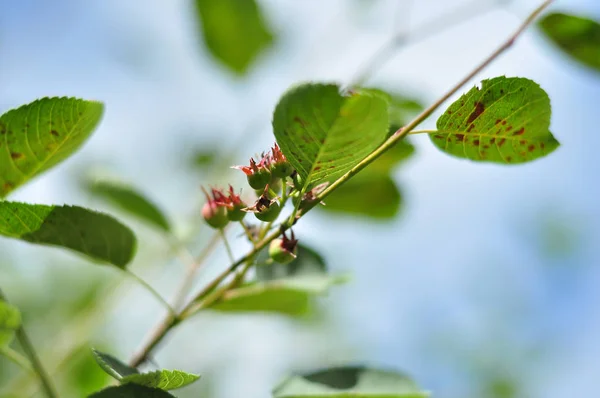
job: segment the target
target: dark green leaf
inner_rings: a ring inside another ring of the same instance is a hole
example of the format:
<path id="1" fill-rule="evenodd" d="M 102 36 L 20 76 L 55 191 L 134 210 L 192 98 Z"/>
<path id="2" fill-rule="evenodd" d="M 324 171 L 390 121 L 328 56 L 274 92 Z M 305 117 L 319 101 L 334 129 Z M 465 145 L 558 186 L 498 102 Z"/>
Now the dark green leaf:
<path id="1" fill-rule="evenodd" d="M 107 388 L 99 392 L 92 394 L 87 398 L 174 398 L 174 396 L 160 389 L 150 388 L 135 384 L 127 384 L 119 386 Z"/>
<path id="2" fill-rule="evenodd" d="M 133 257 L 136 246 L 136 239 L 131 230 L 110 216 L 83 208 L 75 206 L 56 206 L 38 205 L 4 201 L 0 203 L 0 235 L 23 240 L 32 243 L 64 247 L 84 254 L 94 259 L 110 263 L 123 269 Z"/>
<path id="3" fill-rule="evenodd" d="M 89 183 L 87 186 L 91 192 L 101 197 L 117 206 L 123 210 L 163 230 L 168 231 L 170 230 L 169 222 L 161 211 L 156 205 L 132 188 L 118 183 L 103 181 Z"/>
<path id="4" fill-rule="evenodd" d="M 20 312 L 17 308 L 10 304 L 4 301 L 0 300 L 0 348 L 9 344 L 14 336 L 14 332 L 20 327 L 21 323 L 21 317 Z"/>
<path id="5" fill-rule="evenodd" d="M 368 173 L 368 168 L 364 174 L 359 174 L 339 187 L 330 195 L 325 200 L 325 206 L 318 207 L 322 210 L 337 213 L 358 215 L 376 219 L 387 219 L 395 217 L 398 213 L 401 207 L 402 199 L 400 192 L 394 181 L 388 176 L 384 174 Z"/>
<path id="6" fill-rule="evenodd" d="M 267 259 L 269 259 L 268 248 L 260 252 L 257 259 L 256 276 L 259 281 L 268 281 L 293 277 L 307 275 L 315 275 L 313 274 L 323 275 L 327 273 L 327 269 L 324 258 L 314 250 L 302 244 L 298 244 L 297 248 L 296 259 L 287 264 L 282 264 L 274 262 L 267 264 Z"/>
<path id="7" fill-rule="evenodd" d="M 549 39 L 569 56 L 583 64 L 597 71 L 600 71 L 600 22 L 588 18 L 560 13 L 550 13 L 540 20 L 539 25 L 542 30 Z"/>
<path id="8" fill-rule="evenodd" d="M 281 149 L 292 165 L 298 172 L 305 182 L 305 187 L 327 181 L 332 181 L 344 174 L 378 147 L 386 137 L 389 125 L 388 120 L 387 102 L 383 97 L 368 90 L 358 91 L 347 96 L 341 96 L 339 87 L 335 85 L 313 84 L 304 84 L 289 91 L 282 97 L 275 110 L 273 120 L 274 134 Z"/>
<path id="9" fill-rule="evenodd" d="M 325 275 L 307 275 L 292 278 L 280 279 L 267 282 L 250 283 L 226 293 L 221 300 L 211 307 L 215 310 L 229 312 L 272 312 L 295 316 L 305 315 L 309 312 L 312 296 L 325 294 L 332 285 L 343 282 L 343 280 Z"/>
<path id="10" fill-rule="evenodd" d="M 200 378 L 200 376 L 193 374 L 191 374 L 176 370 L 160 370 L 141 374 L 134 374 L 126 376 L 121 379 L 121 384 L 132 383 L 154 388 L 159 388 L 163 390 L 171 390 L 180 388 L 188 385 L 194 382 Z"/>
<path id="11" fill-rule="evenodd" d="M 472 160 L 509 164 L 524 163 L 544 156 L 554 151 L 560 145 L 549 130 L 551 112 L 550 101 L 546 92 L 533 81 L 523 78 L 514 78 L 499 77 L 483 81 L 481 89 L 475 87 L 451 105 L 437 121 L 437 131 L 430 134 L 431 141 L 441 150 L 455 156 Z"/>
<path id="12" fill-rule="evenodd" d="M 361 398 L 427 398 L 430 394 L 420 390 L 411 379 L 402 374 L 393 372 L 359 367 L 343 367 L 329 369 L 303 375 L 296 375 L 286 380 L 273 391 L 273 398 L 344 398 L 348 397 Z"/>
<path id="13" fill-rule="evenodd" d="M 88 101 L 72 98 L 43 98 L 32 103 L 7 112 L 0 117 L 0 198 L 4 197 L 13 190 L 37 175 L 49 169 L 64 160 L 78 150 L 94 130 L 101 118 L 103 111 L 103 105 L 98 102 Z"/>
<path id="14" fill-rule="evenodd" d="M 216 59 L 237 74 L 244 74 L 252 63 L 263 50 L 271 45 L 273 41 L 273 35 L 267 25 L 259 7 L 255 0 L 221 0 L 217 1 L 211 0 L 195 0 L 196 8 L 202 27 L 202 36 L 207 48 Z"/>
<path id="15" fill-rule="evenodd" d="M 132 375 L 139 374 L 138 370 L 125 364 L 119 360 L 108 354 L 103 353 L 96 350 L 92 348 L 92 351 L 94 358 L 100 367 L 108 374 L 118 380 L 122 380 L 124 377 Z"/>

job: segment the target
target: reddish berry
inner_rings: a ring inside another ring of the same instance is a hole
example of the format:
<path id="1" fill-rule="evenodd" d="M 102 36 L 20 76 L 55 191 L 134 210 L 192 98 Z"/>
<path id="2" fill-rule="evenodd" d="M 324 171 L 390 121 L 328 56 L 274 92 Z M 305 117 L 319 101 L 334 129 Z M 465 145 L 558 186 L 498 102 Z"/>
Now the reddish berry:
<path id="1" fill-rule="evenodd" d="M 272 241 L 269 248 L 269 254 L 273 261 L 283 264 L 289 263 L 296 258 L 297 248 L 297 241 L 294 236 L 293 231 L 289 240 L 284 233 L 282 238 L 279 238 Z"/>
<path id="2" fill-rule="evenodd" d="M 229 221 L 227 214 L 227 210 L 226 203 L 227 199 L 221 191 L 212 188 L 212 199 L 207 191 L 203 189 L 207 200 L 202 209 L 202 215 L 205 220 L 211 227 L 219 229 L 224 228 Z"/>

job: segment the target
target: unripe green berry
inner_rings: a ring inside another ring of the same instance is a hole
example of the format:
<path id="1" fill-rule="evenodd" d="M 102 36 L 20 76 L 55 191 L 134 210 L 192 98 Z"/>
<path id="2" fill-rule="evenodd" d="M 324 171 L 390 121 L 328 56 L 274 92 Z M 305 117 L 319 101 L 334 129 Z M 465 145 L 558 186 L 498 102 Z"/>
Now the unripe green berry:
<path id="1" fill-rule="evenodd" d="M 253 189 L 258 190 L 262 190 L 270 182 L 271 178 L 271 173 L 266 169 L 261 169 L 254 173 L 247 176 L 248 183 Z"/>
<path id="2" fill-rule="evenodd" d="M 228 208 L 227 211 L 227 216 L 230 221 L 238 222 L 239 221 L 243 220 L 246 214 L 247 213 L 242 210 L 246 207 L 244 204 L 237 204 L 239 205 L 234 205 L 233 208 Z"/>
<path id="3" fill-rule="evenodd" d="M 222 229 L 227 225 L 229 221 L 226 208 L 223 206 L 216 205 L 209 203 L 205 203 L 202 209 L 202 215 L 208 225 L 216 229 Z"/>
<path id="4" fill-rule="evenodd" d="M 280 178 L 284 178 L 290 176 L 294 170 L 290 163 L 286 161 L 285 162 L 281 162 L 275 163 L 272 165 L 271 171 L 274 177 Z"/>
<path id="5" fill-rule="evenodd" d="M 298 174 L 295 174 L 294 178 L 293 176 L 293 180 L 294 188 L 299 191 L 302 191 L 303 187 L 303 181 L 302 177 Z"/>
<path id="6" fill-rule="evenodd" d="M 274 240 L 270 243 L 269 250 L 269 254 L 271 258 L 275 262 L 283 264 L 287 264 L 293 261 L 296 257 L 297 248 L 295 246 L 292 252 L 288 250 L 288 249 L 284 247 L 283 239 L 279 238 Z"/>
<path id="7" fill-rule="evenodd" d="M 278 202 L 272 202 L 269 207 L 265 207 L 260 211 L 254 213 L 257 219 L 261 221 L 268 222 L 274 221 L 278 216 L 280 214 L 281 208 Z"/>

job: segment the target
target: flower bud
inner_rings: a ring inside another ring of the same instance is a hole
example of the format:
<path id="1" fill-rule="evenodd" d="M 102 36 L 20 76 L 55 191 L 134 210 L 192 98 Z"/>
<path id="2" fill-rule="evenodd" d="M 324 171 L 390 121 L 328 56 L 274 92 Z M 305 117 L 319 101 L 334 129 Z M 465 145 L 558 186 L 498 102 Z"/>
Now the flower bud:
<path id="1" fill-rule="evenodd" d="M 241 200 L 239 195 L 235 194 L 232 186 L 230 184 L 229 189 L 229 195 L 227 198 L 227 216 L 230 221 L 236 221 L 234 222 L 240 221 L 244 218 L 246 214 L 243 210 L 247 207 L 245 203 Z"/>
<path id="2" fill-rule="evenodd" d="M 257 164 L 253 158 L 250 158 L 250 166 L 234 166 L 234 168 L 241 170 L 246 174 L 248 182 L 251 187 L 256 190 L 261 190 L 269 183 L 271 179 L 270 162 L 268 158 L 263 157 L 259 163 Z"/>
<path id="3" fill-rule="evenodd" d="M 229 220 L 227 215 L 226 198 L 224 194 L 220 191 L 212 188 L 212 199 L 207 191 L 203 189 L 207 200 L 202 209 L 202 215 L 209 226 L 218 229 L 222 229 L 228 224 Z"/>
<path id="4" fill-rule="evenodd" d="M 281 178 L 285 178 L 291 175 L 294 170 L 290 163 L 283 154 L 277 144 L 276 142 L 271 151 L 271 171 L 274 177 Z"/>

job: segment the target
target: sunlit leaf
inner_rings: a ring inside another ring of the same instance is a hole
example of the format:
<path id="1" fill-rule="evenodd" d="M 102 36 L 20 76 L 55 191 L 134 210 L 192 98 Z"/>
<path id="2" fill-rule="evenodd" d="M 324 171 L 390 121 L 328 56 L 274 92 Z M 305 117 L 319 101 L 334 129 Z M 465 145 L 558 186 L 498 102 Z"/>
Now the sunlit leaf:
<path id="1" fill-rule="evenodd" d="M 96 361 L 101 368 L 108 374 L 118 380 L 122 380 L 124 377 L 132 375 L 139 374 L 138 370 L 125 364 L 111 355 L 103 353 L 92 348 L 92 353 Z"/>
<path id="2" fill-rule="evenodd" d="M 340 368 L 333 368 L 312 373 L 290 377 L 273 390 L 273 398 L 352 398 L 427 398 L 429 394 L 419 389 L 411 379 L 401 373 L 358 367 L 344 367 Z"/>
<path id="3" fill-rule="evenodd" d="M 174 396 L 160 389 L 146 387 L 144 386 L 130 383 L 114 387 L 110 387 L 89 396 L 88 398 L 174 398 Z"/>
<path id="4" fill-rule="evenodd" d="M 96 127 L 101 118 L 103 111 L 103 105 L 98 102 L 88 101 L 72 98 L 43 98 L 32 103 L 7 112 L 0 117 L 0 199 L 35 176 L 44 172 L 67 158 L 80 148 Z"/>
<path id="5" fill-rule="evenodd" d="M 345 96 L 340 94 L 340 88 L 335 85 L 313 84 L 304 84 L 290 90 L 280 100 L 274 112 L 273 121 L 274 134 L 284 154 L 303 179 L 306 186 L 334 180 L 345 173 L 362 160 L 383 142 L 388 131 L 388 103 L 383 97 L 367 90 L 354 92 Z"/>
<path id="6" fill-rule="evenodd" d="M 237 74 L 244 74 L 259 54 L 273 42 L 273 35 L 266 23 L 261 11 L 255 0 L 217 0 L 195 0 L 196 8 L 201 25 L 203 39 L 208 49 L 214 57 L 224 65 Z"/>
<path id="7" fill-rule="evenodd" d="M 533 81 L 523 78 L 514 78 L 498 77 L 488 80 L 483 80 L 481 88 L 475 87 L 452 104 L 437 121 L 437 131 L 430 134 L 431 141 L 441 150 L 455 156 L 472 160 L 509 164 L 524 163 L 545 156 L 552 152 L 560 145 L 549 131 L 551 111 L 550 102 L 547 93 Z"/>
<path id="8" fill-rule="evenodd" d="M 600 23 L 589 18 L 561 13 L 550 13 L 540 20 L 539 25 L 542 30 L 551 41 L 566 54 L 580 63 L 600 72 Z"/>
<path id="9" fill-rule="evenodd" d="M 279 313 L 292 316 L 300 316 L 309 313 L 311 300 L 316 295 L 324 295 L 332 285 L 343 282 L 342 279 L 325 275 L 308 275 L 296 277 L 274 280 L 266 282 L 253 282 L 229 291 L 224 295 L 222 300 L 210 308 L 215 310 L 229 312 L 256 312 Z"/>
<path id="10" fill-rule="evenodd" d="M 101 197 L 134 216 L 155 226 L 162 230 L 169 231 L 170 227 L 168 220 L 157 206 L 148 199 L 131 187 L 119 183 L 106 181 L 97 181 L 87 184 L 88 189 L 93 193 Z"/>
<path id="11" fill-rule="evenodd" d="M 121 379 L 121 383 L 132 383 L 154 388 L 159 388 L 163 390 L 171 390 L 180 388 L 188 385 L 194 382 L 200 378 L 200 376 L 193 374 L 191 374 L 176 370 L 159 370 L 157 371 L 140 374 L 133 374 L 126 376 Z"/>
<path id="12" fill-rule="evenodd" d="M 86 255 L 93 259 L 107 262 L 122 268 L 126 266 L 133 257 L 136 246 L 136 238 L 130 229 L 108 215 L 76 206 L 56 206 L 40 205 L 2 201 L 0 205 L 0 235 L 23 240 L 31 243 L 64 247 Z"/>
<path id="13" fill-rule="evenodd" d="M 14 332 L 20 327 L 21 323 L 21 317 L 20 312 L 17 308 L 10 304 L 4 301 L 0 300 L 0 347 L 8 345 L 11 341 L 14 335 Z"/>

